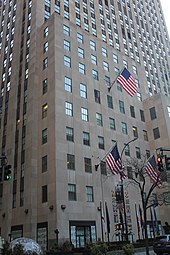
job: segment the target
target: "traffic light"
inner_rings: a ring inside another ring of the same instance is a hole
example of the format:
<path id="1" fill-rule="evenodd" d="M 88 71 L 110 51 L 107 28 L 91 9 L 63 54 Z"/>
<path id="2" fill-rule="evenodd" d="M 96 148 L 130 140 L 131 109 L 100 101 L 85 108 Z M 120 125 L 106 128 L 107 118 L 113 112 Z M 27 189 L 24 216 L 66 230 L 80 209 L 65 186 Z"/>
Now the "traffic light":
<path id="1" fill-rule="evenodd" d="M 121 224 L 119 223 L 115 225 L 116 230 L 121 230 Z"/>
<path id="2" fill-rule="evenodd" d="M 159 172 L 163 172 L 164 170 L 163 166 L 162 157 L 161 156 L 157 156 L 157 164 L 158 170 Z"/>
<path id="3" fill-rule="evenodd" d="M 10 180 L 11 178 L 11 165 L 6 165 L 4 168 L 4 181 Z"/>
<path id="4" fill-rule="evenodd" d="M 118 184 L 117 185 L 115 189 L 116 202 L 118 203 L 122 203 L 123 199 L 122 188 L 122 186 Z"/>
<path id="5" fill-rule="evenodd" d="M 166 168 L 167 171 L 170 171 L 170 156 L 165 156 L 165 160 Z"/>

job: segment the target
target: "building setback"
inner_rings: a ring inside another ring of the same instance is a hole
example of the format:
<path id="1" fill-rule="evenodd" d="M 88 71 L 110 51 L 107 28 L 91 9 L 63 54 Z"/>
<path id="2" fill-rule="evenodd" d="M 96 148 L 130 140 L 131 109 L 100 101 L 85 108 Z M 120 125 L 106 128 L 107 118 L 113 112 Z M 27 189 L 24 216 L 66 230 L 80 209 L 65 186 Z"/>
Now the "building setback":
<path id="1" fill-rule="evenodd" d="M 135 217 L 135 204 L 140 205 L 140 197 L 137 191 L 129 182 L 133 174 L 132 169 L 126 166 L 126 159 L 136 157 L 140 160 L 145 155 L 150 156 L 159 147 L 170 147 L 170 132 L 169 128 L 170 116 L 170 85 L 168 52 L 169 48 L 169 39 L 161 8 L 160 1 L 156 1 L 72 0 L 26 0 L 4 0 L 1 7 L 0 22 L 0 74 L 1 78 L 0 153 L 7 156 L 8 161 L 12 166 L 12 180 L 0 182 L 0 220 L 1 236 L 7 239 L 23 236 L 36 239 L 46 250 L 56 238 L 57 229 L 59 241 L 70 240 L 75 247 L 83 247 L 88 240 L 94 242 L 99 239 L 108 239 L 102 234 L 101 219 L 101 208 L 107 203 L 110 217 L 111 229 L 110 240 L 117 240 L 115 226 L 120 222 L 119 211 L 115 204 L 115 187 L 119 182 L 120 177 L 111 175 L 103 162 L 96 172 L 95 166 L 117 142 L 120 153 L 126 144 L 135 137 L 139 138 L 126 147 L 123 158 L 128 177 L 124 184 L 128 231 L 134 233 L 134 239 L 138 238 Z M 129 96 L 115 80 L 122 68 L 126 66 L 134 78 L 137 86 L 137 91 L 133 98 Z M 162 210 L 157 210 L 159 220 L 164 226 L 164 220 L 168 220 L 169 206 L 167 202 Z M 154 106 L 159 114 L 152 120 Z M 169 196 L 169 185 L 165 193 Z"/>

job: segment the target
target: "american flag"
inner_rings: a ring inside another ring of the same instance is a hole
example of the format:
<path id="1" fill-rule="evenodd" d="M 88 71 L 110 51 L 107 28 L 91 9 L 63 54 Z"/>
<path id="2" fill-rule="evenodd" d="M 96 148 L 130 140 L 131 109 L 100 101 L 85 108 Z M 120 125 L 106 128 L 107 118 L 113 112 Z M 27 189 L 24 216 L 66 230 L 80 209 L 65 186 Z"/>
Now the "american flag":
<path id="1" fill-rule="evenodd" d="M 128 68 L 124 68 L 123 70 L 117 79 L 117 81 L 123 88 L 131 97 L 136 93 L 137 87 L 135 83 L 135 81 L 133 77 L 127 69 Z"/>
<path id="2" fill-rule="evenodd" d="M 122 179 L 125 179 L 126 178 L 126 174 L 122 170 L 122 164 L 120 156 L 118 150 L 117 145 L 115 145 L 111 151 L 111 153 L 110 151 L 106 158 L 106 162 L 110 170 L 113 174 L 114 175 L 120 174 Z"/>
<path id="3" fill-rule="evenodd" d="M 154 154 L 153 156 L 150 157 L 147 162 L 144 168 L 144 169 L 147 173 L 153 182 L 157 182 L 160 181 L 159 176 L 158 178 L 157 166 Z"/>

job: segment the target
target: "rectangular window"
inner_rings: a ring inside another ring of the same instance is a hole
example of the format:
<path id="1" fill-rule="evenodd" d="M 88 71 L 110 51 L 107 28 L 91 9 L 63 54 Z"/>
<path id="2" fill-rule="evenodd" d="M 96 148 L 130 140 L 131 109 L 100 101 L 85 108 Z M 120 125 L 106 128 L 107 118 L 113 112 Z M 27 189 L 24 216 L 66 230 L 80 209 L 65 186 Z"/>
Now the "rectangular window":
<path id="1" fill-rule="evenodd" d="M 110 129 L 115 130 L 116 130 L 115 121 L 115 119 L 111 118 L 109 118 Z"/>
<path id="2" fill-rule="evenodd" d="M 48 42 L 45 42 L 43 46 L 43 51 L 45 54 L 48 50 Z"/>
<path id="3" fill-rule="evenodd" d="M 71 201 L 76 201 L 76 185 L 74 184 L 68 184 L 68 200 Z"/>
<path id="4" fill-rule="evenodd" d="M 124 144 L 125 148 L 125 154 L 126 156 L 130 156 L 130 146 L 128 144 Z"/>
<path id="5" fill-rule="evenodd" d="M 116 63 L 118 63 L 118 56 L 114 54 L 113 55 L 113 61 Z"/>
<path id="6" fill-rule="evenodd" d="M 103 126 L 102 118 L 102 114 L 98 113 L 96 113 L 96 117 L 97 125 L 99 126 Z"/>
<path id="7" fill-rule="evenodd" d="M 45 186 L 42 186 L 42 203 L 44 203 L 48 201 L 47 196 L 47 185 L 43 185 Z"/>
<path id="8" fill-rule="evenodd" d="M 74 142 L 74 129 L 69 127 L 66 127 L 66 140 L 69 141 Z"/>
<path id="9" fill-rule="evenodd" d="M 71 154 L 67 154 L 67 169 L 71 170 L 75 170 L 75 156 Z"/>
<path id="10" fill-rule="evenodd" d="M 73 107 L 72 103 L 66 102 L 65 103 L 65 111 L 66 115 L 71 116 L 73 116 Z"/>
<path id="11" fill-rule="evenodd" d="M 47 113 L 48 105 L 47 103 L 43 105 L 42 108 L 42 118 L 43 118 L 47 117 Z"/>
<path id="12" fill-rule="evenodd" d="M 126 60 L 123 60 L 123 66 L 127 68 L 128 68 L 128 64 Z"/>
<path id="13" fill-rule="evenodd" d="M 94 202 L 93 189 L 93 187 L 91 186 L 86 186 L 86 196 L 87 202 Z"/>
<path id="14" fill-rule="evenodd" d="M 68 36 L 70 35 L 70 28 L 68 26 L 64 25 L 63 26 L 63 33 Z"/>
<path id="15" fill-rule="evenodd" d="M 143 135 L 144 141 L 148 141 L 148 137 L 147 132 L 146 130 L 143 130 Z"/>
<path id="16" fill-rule="evenodd" d="M 91 63 L 95 65 L 97 65 L 97 57 L 95 55 L 91 55 Z"/>
<path id="17" fill-rule="evenodd" d="M 81 74 L 85 74 L 85 65 L 81 63 L 79 63 L 79 71 Z"/>
<path id="18" fill-rule="evenodd" d="M 102 55 L 105 57 L 107 57 L 107 49 L 103 47 L 102 48 Z"/>
<path id="19" fill-rule="evenodd" d="M 105 71 L 109 71 L 109 64 L 107 62 L 103 61 L 103 67 Z"/>
<path id="20" fill-rule="evenodd" d="M 70 92 L 71 94 L 72 90 L 72 82 L 71 78 L 65 76 L 64 80 L 65 86 L 65 91 Z"/>
<path id="21" fill-rule="evenodd" d="M 42 173 L 46 172 L 47 170 L 47 155 L 46 155 L 42 157 Z"/>
<path id="22" fill-rule="evenodd" d="M 142 97 L 140 92 L 135 93 L 137 94 L 137 99 L 140 101 L 142 101 Z"/>
<path id="23" fill-rule="evenodd" d="M 98 136 L 98 145 L 99 149 L 103 149 L 103 151 L 105 147 L 104 144 L 104 137 Z"/>
<path id="24" fill-rule="evenodd" d="M 81 110 L 81 116 L 82 120 L 88 122 L 89 121 L 88 116 L 88 109 L 82 107 Z"/>
<path id="25" fill-rule="evenodd" d="M 90 48 L 95 51 L 96 49 L 96 45 L 94 41 L 90 40 Z"/>
<path id="26" fill-rule="evenodd" d="M 80 58 L 84 58 L 84 49 L 78 47 L 78 55 Z"/>
<path id="27" fill-rule="evenodd" d="M 133 135 L 134 137 L 138 137 L 138 132 L 137 127 L 133 126 L 132 131 L 133 131 Z"/>
<path id="28" fill-rule="evenodd" d="M 141 158 L 141 154 L 140 149 L 139 147 L 135 147 L 136 151 L 136 156 L 139 160 Z"/>
<path id="29" fill-rule="evenodd" d="M 87 132 L 83 132 L 83 144 L 89 146 L 90 146 L 90 134 Z"/>
<path id="30" fill-rule="evenodd" d="M 85 156 L 84 160 L 85 172 L 90 173 L 92 173 L 92 167 L 91 158 L 86 158 Z"/>
<path id="31" fill-rule="evenodd" d="M 119 108 L 121 113 L 125 113 L 124 102 L 120 100 L 119 101 Z"/>
<path id="32" fill-rule="evenodd" d="M 64 66 L 71 68 L 71 58 L 67 56 L 64 56 Z"/>
<path id="33" fill-rule="evenodd" d="M 141 121 L 145 122 L 145 120 L 144 111 L 142 110 L 140 110 L 140 113 Z"/>
<path id="34" fill-rule="evenodd" d="M 153 107 L 149 109 L 150 111 L 150 116 L 151 120 L 153 120 L 157 118 L 155 107 Z"/>
<path id="35" fill-rule="evenodd" d="M 43 79 L 42 86 L 43 94 L 47 93 L 48 85 L 48 80 L 46 78 L 44 81 Z"/>
<path id="36" fill-rule="evenodd" d="M 98 80 L 98 71 L 94 70 L 92 70 L 92 75 L 93 79 Z"/>
<path id="37" fill-rule="evenodd" d="M 70 42 L 66 40 L 64 40 L 64 48 L 66 51 L 70 51 Z"/>
<path id="38" fill-rule="evenodd" d="M 135 111 L 134 106 L 131 105 L 130 108 L 131 117 L 135 118 Z"/>
<path id="39" fill-rule="evenodd" d="M 137 67 L 133 65 L 132 68 L 134 73 L 137 74 Z"/>
<path id="40" fill-rule="evenodd" d="M 121 129 L 123 134 L 127 134 L 127 124 L 125 122 L 121 122 Z"/>
<path id="41" fill-rule="evenodd" d="M 115 83 L 117 84 L 117 90 L 121 92 L 122 92 L 122 87 L 119 83 Z"/>
<path id="42" fill-rule="evenodd" d="M 127 166 L 127 173 L 128 179 L 133 179 L 133 174 L 132 167 Z"/>
<path id="43" fill-rule="evenodd" d="M 105 75 L 105 79 L 104 79 L 107 86 L 110 87 L 111 86 L 110 77 Z"/>
<path id="44" fill-rule="evenodd" d="M 83 42 L 83 35 L 79 33 L 77 33 L 77 41 L 82 44 Z"/>
<path id="45" fill-rule="evenodd" d="M 135 78 L 135 83 L 138 89 L 140 87 L 139 84 L 139 80 Z"/>
<path id="46" fill-rule="evenodd" d="M 95 88 L 94 91 L 95 102 L 100 104 L 101 103 L 100 98 L 100 91 L 96 90 Z"/>
<path id="47" fill-rule="evenodd" d="M 42 130 L 42 144 L 48 143 L 47 142 L 47 128 L 46 128 Z"/>
<path id="48" fill-rule="evenodd" d="M 112 96 L 108 95 L 107 96 L 107 103 L 109 108 L 113 109 L 113 105 Z"/>
<path id="49" fill-rule="evenodd" d="M 48 27 L 44 28 L 44 37 L 45 39 L 48 35 Z"/>
<path id="50" fill-rule="evenodd" d="M 43 69 L 46 69 L 48 66 L 48 58 L 45 58 L 43 61 Z"/>
<path id="51" fill-rule="evenodd" d="M 146 150 L 146 154 L 147 160 L 151 155 L 149 150 Z"/>
<path id="52" fill-rule="evenodd" d="M 87 89 L 86 85 L 85 85 L 81 83 L 80 84 L 80 96 L 83 98 L 87 98 Z"/>
<path id="53" fill-rule="evenodd" d="M 154 128 L 153 131 L 154 138 L 155 140 L 159 138 L 160 138 L 160 134 L 158 126 L 157 128 Z"/>

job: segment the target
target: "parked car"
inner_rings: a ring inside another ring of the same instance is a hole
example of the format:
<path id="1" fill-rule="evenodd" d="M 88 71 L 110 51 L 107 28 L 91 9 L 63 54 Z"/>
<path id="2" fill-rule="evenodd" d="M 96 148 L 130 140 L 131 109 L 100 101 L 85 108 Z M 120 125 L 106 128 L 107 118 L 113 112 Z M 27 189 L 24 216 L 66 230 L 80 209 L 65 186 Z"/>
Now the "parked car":
<path id="1" fill-rule="evenodd" d="M 163 236 L 157 237 L 154 242 L 153 247 L 154 252 L 158 255 L 169 254 L 170 254 L 170 235 L 165 235 Z"/>

